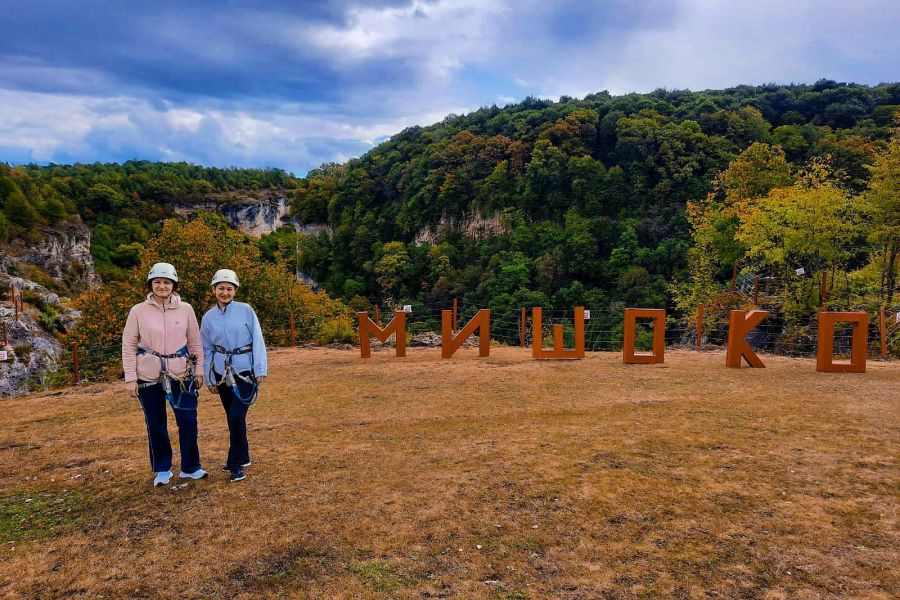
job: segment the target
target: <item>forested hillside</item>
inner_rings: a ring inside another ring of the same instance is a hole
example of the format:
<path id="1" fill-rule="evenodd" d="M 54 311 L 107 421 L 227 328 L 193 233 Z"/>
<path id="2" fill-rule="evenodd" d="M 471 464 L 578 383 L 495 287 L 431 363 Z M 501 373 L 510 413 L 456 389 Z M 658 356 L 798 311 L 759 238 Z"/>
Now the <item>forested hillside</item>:
<path id="1" fill-rule="evenodd" d="M 662 306 L 672 299 L 670 281 L 690 279 L 687 259 L 700 223 L 688 222 L 687 203 L 722 203 L 725 196 L 721 174 L 733 164 L 732 174 L 739 179 L 754 156 L 771 154 L 779 165 L 774 176 L 766 169 L 744 175 L 749 188 L 729 195 L 764 196 L 772 190 L 810 180 L 806 174 L 812 167 L 818 184 L 827 185 L 841 202 L 866 190 L 875 158 L 885 151 L 900 102 L 900 84 L 869 86 L 822 81 L 814 85 L 741 87 L 719 91 L 659 91 L 615 97 L 605 93 L 555 102 L 530 98 L 514 106 L 485 108 L 464 116 L 451 115 L 437 125 L 408 128 L 363 156 L 342 165 L 326 165 L 301 180 L 293 208 L 304 222 L 327 221 L 334 234 L 301 239 L 299 264 L 331 293 L 364 306 L 367 301 L 396 299 L 437 302 L 453 297 L 496 308 L 537 305 L 564 309 L 580 303 L 597 308 L 621 302 L 631 305 Z M 735 259 L 750 258 L 750 244 L 735 242 L 736 227 L 722 229 L 705 267 L 713 278 L 730 278 Z M 875 247 L 864 228 L 847 235 L 846 243 L 856 249 L 834 257 L 846 266 L 861 267 Z M 503 233 L 478 240 L 459 231 L 470 223 L 498 214 Z M 856 224 L 872 222 L 857 210 L 852 216 Z M 416 237 L 432 239 L 433 244 L 415 244 Z"/>
<path id="2" fill-rule="evenodd" d="M 497 308 L 536 305 L 565 309 L 577 303 L 598 307 L 616 303 L 659 307 L 673 301 L 673 281 L 729 278 L 735 260 L 761 262 L 761 246 L 739 230 L 750 206 L 746 200 L 813 180 L 842 202 L 868 193 L 872 165 L 887 149 L 900 99 L 900 84 L 865 86 L 823 80 L 813 85 L 741 87 L 718 91 L 668 91 L 612 96 L 604 92 L 577 99 L 563 97 L 557 102 L 530 98 L 516 105 L 484 108 L 464 116 L 451 115 L 436 125 L 406 129 L 366 154 L 343 165 L 327 164 L 300 179 L 278 170 L 216 169 L 185 164 L 132 161 L 122 164 L 0 167 L 0 241 L 37 235 L 37 228 L 78 214 L 93 230 L 92 251 L 100 276 L 106 281 L 124 279 L 175 204 L 275 188 L 291 195 L 293 212 L 302 222 L 328 224 L 316 237 L 281 231 L 261 240 L 265 258 L 298 266 L 330 293 L 360 307 L 394 301 L 434 303 L 456 298 Z M 891 237 L 889 229 L 876 236 L 867 226 L 875 221 L 870 202 L 857 202 L 844 216 L 859 227 L 837 240 L 848 249 L 814 264 L 805 257 L 807 270 L 862 267 Z M 687 270 L 690 247 L 702 250 L 706 262 Z M 681 289 L 681 295 L 698 301 L 698 291 Z M 757 220 L 757 235 L 771 226 Z"/>
<path id="3" fill-rule="evenodd" d="M 54 225 L 77 214 L 92 229 L 92 252 L 98 273 L 105 281 L 125 279 L 129 269 L 139 263 L 140 253 L 152 235 L 161 232 L 161 220 L 174 215 L 173 207 L 180 203 L 203 200 L 213 195 L 237 191 L 248 193 L 259 190 L 294 188 L 297 179 L 279 170 L 209 168 L 183 163 L 153 163 L 145 161 L 129 161 L 123 164 L 30 165 L 11 168 L 0 164 L 0 242 L 16 239 L 37 239 L 41 225 Z"/>

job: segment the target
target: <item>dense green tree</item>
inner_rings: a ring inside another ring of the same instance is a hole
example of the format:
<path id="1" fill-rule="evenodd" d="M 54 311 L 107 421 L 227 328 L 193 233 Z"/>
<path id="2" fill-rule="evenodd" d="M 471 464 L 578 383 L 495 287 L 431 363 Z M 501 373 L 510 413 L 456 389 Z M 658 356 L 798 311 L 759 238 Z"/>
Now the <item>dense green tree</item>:
<path id="1" fill-rule="evenodd" d="M 29 231 L 40 222 L 40 216 L 38 212 L 26 198 L 24 194 L 17 188 L 6 197 L 3 208 L 8 220 L 14 225 L 24 231 Z"/>
<path id="2" fill-rule="evenodd" d="M 897 129 L 887 149 L 878 156 L 872 169 L 872 180 L 869 188 L 864 197 L 872 224 L 869 234 L 871 241 L 877 244 L 881 275 L 881 292 L 885 304 L 892 305 L 897 282 L 900 251 L 900 129 Z"/>

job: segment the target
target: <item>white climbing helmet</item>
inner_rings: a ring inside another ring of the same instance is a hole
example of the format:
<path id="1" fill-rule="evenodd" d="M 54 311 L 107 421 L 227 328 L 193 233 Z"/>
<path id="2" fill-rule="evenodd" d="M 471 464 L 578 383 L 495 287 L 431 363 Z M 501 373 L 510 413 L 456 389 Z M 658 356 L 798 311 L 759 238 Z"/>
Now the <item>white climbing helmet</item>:
<path id="1" fill-rule="evenodd" d="M 234 271 L 229 269 L 220 269 L 214 274 L 211 285 L 214 286 L 220 283 L 230 283 L 237 287 L 239 287 L 238 277 Z"/>
<path id="2" fill-rule="evenodd" d="M 165 278 L 177 283 L 178 281 L 178 276 L 175 267 L 169 263 L 159 262 L 161 263 L 156 263 L 152 266 L 148 275 L 147 280 L 150 281 L 156 278 Z"/>

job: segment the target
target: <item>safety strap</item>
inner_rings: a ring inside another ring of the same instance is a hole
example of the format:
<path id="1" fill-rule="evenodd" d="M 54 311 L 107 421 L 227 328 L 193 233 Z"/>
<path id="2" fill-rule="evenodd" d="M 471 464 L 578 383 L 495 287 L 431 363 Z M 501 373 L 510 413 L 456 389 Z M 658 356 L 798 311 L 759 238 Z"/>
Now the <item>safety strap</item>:
<path id="1" fill-rule="evenodd" d="M 162 354 L 138 346 L 137 355 L 150 354 L 158 357 L 161 363 L 160 374 L 156 382 L 146 382 L 138 385 L 139 389 L 158 385 L 162 385 L 167 400 L 174 410 L 187 410 L 196 411 L 199 391 L 194 374 L 194 369 L 196 365 L 196 356 L 189 353 L 186 345 L 173 354 Z M 168 364 L 170 358 L 186 357 L 186 372 L 180 377 L 169 371 Z M 177 398 L 173 393 L 173 381 L 180 384 Z M 187 404 L 183 404 L 184 400 L 188 400 Z"/>
<path id="2" fill-rule="evenodd" d="M 231 388 L 235 397 L 244 404 L 251 406 L 256 402 L 258 396 L 259 384 L 254 372 L 253 345 L 249 344 L 233 350 L 229 350 L 219 345 L 213 345 L 213 350 L 210 368 L 212 372 L 216 354 L 224 354 L 224 366 L 222 378 L 214 384 L 218 385 L 225 384 Z M 251 365 L 249 376 L 245 376 L 235 370 L 232 364 L 233 355 L 250 354 Z M 236 380 L 240 380 L 252 386 L 249 396 L 245 397 L 241 394 Z"/>

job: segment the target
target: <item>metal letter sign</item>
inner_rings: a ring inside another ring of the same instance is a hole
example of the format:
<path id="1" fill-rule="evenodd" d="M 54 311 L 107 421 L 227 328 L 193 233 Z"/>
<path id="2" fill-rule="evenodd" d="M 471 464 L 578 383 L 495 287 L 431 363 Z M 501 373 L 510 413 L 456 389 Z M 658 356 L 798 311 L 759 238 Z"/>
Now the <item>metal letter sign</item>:
<path id="1" fill-rule="evenodd" d="M 847 372 L 864 373 L 866 369 L 868 326 L 868 312 L 820 312 L 818 320 L 818 336 L 817 371 L 824 372 Z M 837 322 L 848 322 L 852 324 L 851 350 L 851 358 L 849 363 L 834 363 L 834 327 Z"/>
<path id="2" fill-rule="evenodd" d="M 745 311 L 734 310 L 730 311 L 730 322 L 726 355 L 726 366 L 740 369 L 742 358 L 745 359 L 750 367 L 761 368 L 765 366 L 761 360 L 751 348 L 745 338 L 760 322 L 769 316 L 770 312 L 762 310 Z"/>
<path id="3" fill-rule="evenodd" d="M 533 343 L 533 359 L 583 359 L 585 354 L 584 319 L 584 307 L 578 307 L 574 308 L 574 347 L 571 351 L 564 348 L 564 331 L 562 325 L 553 325 L 553 350 L 544 350 L 542 346 L 543 342 L 542 324 L 542 308 L 534 306 L 532 315 L 533 325 L 532 335 Z"/>
<path id="4" fill-rule="evenodd" d="M 455 337 L 452 333 L 453 310 L 442 310 L 442 358 L 450 358 L 468 337 L 477 329 L 479 330 L 479 356 L 484 357 L 489 356 L 490 342 L 490 309 L 481 309 L 460 331 Z"/>
<path id="5" fill-rule="evenodd" d="M 666 313 L 664 309 L 645 309 L 625 308 L 623 361 L 628 364 L 639 364 L 664 363 L 665 331 L 665 323 Z M 653 353 L 635 353 L 636 323 L 636 318 L 651 318 L 653 322 Z"/>
<path id="6" fill-rule="evenodd" d="M 374 323 L 369 317 L 367 312 L 358 312 L 360 349 L 362 358 L 371 358 L 370 341 L 369 336 L 373 335 L 384 344 L 391 334 L 396 334 L 396 357 L 405 357 L 406 339 L 406 313 L 402 311 L 396 311 L 393 319 L 383 329 Z"/>

